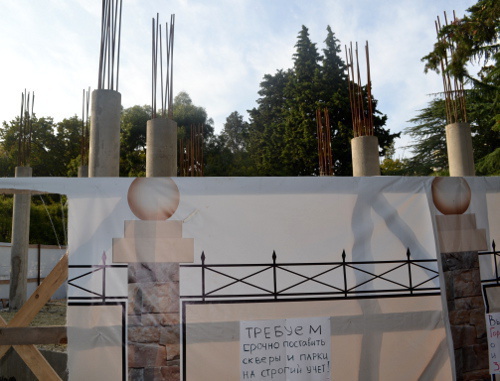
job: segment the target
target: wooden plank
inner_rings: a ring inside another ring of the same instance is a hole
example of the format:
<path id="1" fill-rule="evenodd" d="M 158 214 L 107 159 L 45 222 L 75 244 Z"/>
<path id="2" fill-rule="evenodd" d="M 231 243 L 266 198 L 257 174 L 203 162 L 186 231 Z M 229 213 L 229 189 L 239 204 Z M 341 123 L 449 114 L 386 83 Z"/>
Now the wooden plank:
<path id="1" fill-rule="evenodd" d="M 14 345 L 13 347 L 27 365 L 39 380 L 58 381 L 62 381 L 58 375 L 44 357 L 34 345 Z M 0 348 L 0 359 L 6 354 L 11 345 L 2 345 Z M 4 319 L 0 315 L 0 327 L 7 327 L 7 324 Z"/>
<path id="2" fill-rule="evenodd" d="M 56 265 L 50 273 L 16 314 L 8 324 L 9 327 L 21 327 L 29 325 L 33 319 L 40 310 L 47 302 L 58 288 L 66 281 L 68 274 L 68 254 L 66 253 Z"/>
<path id="3" fill-rule="evenodd" d="M 18 345 L 41 344 L 67 344 L 67 330 L 65 326 L 49 326 L 47 327 L 4 327 L 0 328 L 0 345 Z"/>
<path id="4" fill-rule="evenodd" d="M 0 359 L 2 359 L 5 354 L 6 354 L 10 347 L 10 345 L 1 345 L 0 348 Z M 7 323 L 6 322 L 3 318 L 4 317 L 0 316 L 0 327 L 7 327 Z"/>
<path id="5" fill-rule="evenodd" d="M 8 325 L 0 315 L 0 327 L 25 327 L 30 323 L 39 311 L 46 303 L 57 289 L 66 281 L 68 273 L 68 254 L 66 253 L 59 261 L 51 272 L 39 286 L 29 299 L 10 321 Z M 5 355 L 10 347 L 10 345 L 0 345 L 0 359 Z M 34 357 L 28 356 L 30 359 L 38 357 L 35 353 Z M 44 361 L 46 360 L 40 355 Z M 33 345 L 32 347 L 36 349 Z"/>
<path id="6" fill-rule="evenodd" d="M 38 281 L 38 279 L 36 278 L 28 278 L 27 281 L 29 283 L 34 283 Z M 10 280 L 6 279 L 4 280 L 0 280 L 0 285 L 3 284 L 10 284 Z M 41 278 L 41 282 L 42 281 L 46 278 Z"/>
<path id="7" fill-rule="evenodd" d="M 45 358 L 40 352 L 34 345 L 15 345 L 14 348 L 19 355 L 39 380 L 56 381 L 62 381 L 59 376 Z"/>

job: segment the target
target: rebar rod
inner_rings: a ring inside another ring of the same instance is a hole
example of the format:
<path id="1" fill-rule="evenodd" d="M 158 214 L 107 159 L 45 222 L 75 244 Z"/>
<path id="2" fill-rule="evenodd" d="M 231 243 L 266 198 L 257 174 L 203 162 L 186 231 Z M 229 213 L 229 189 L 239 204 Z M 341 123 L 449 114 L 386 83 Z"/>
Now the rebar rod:
<path id="1" fill-rule="evenodd" d="M 33 129 L 34 107 L 34 101 L 35 97 L 34 92 L 30 93 L 25 90 L 21 94 L 21 112 L 19 117 L 18 134 L 18 147 L 17 166 L 25 166 L 30 164 L 31 146 Z"/>
<path id="2" fill-rule="evenodd" d="M 174 45 L 175 23 L 175 14 L 172 14 L 171 17 L 170 35 L 169 42 L 169 64 L 170 70 L 169 83 L 170 87 L 169 92 L 169 103 L 168 107 L 169 113 L 169 117 L 172 118 L 173 116 L 173 53 Z"/>
<path id="3" fill-rule="evenodd" d="M 441 35 L 443 28 L 439 15 L 436 20 L 435 25 L 438 42 L 439 42 L 445 47 L 443 54 L 440 58 L 440 63 L 443 85 L 447 123 L 450 124 L 458 122 L 467 122 L 466 101 L 466 93 L 464 88 L 462 79 L 450 76 L 449 67 L 449 63 L 448 56 L 453 57 L 456 49 L 456 45 L 449 36 L 443 36 Z M 444 12 L 444 26 L 449 27 L 448 17 L 446 12 Z M 453 11 L 453 23 L 457 23 L 459 21 L 456 17 L 455 11 Z"/>
<path id="4" fill-rule="evenodd" d="M 27 160 L 27 164 L 31 163 L 30 162 L 31 154 L 31 148 L 32 132 L 32 128 L 34 111 L 34 104 L 35 96 L 34 92 L 32 92 L 31 111 L 28 121 L 28 125 L 29 129 L 28 134 L 27 152 L 26 156 Z"/>
<path id="5" fill-rule="evenodd" d="M 153 43 L 152 54 L 152 108 L 154 109 L 152 113 L 152 118 L 157 117 L 156 110 L 158 96 L 157 91 L 158 87 L 157 82 L 160 81 L 160 92 L 159 96 L 161 104 L 161 108 L 160 117 L 173 118 L 173 64 L 173 47 L 174 31 L 175 15 L 171 15 L 171 20 L 170 29 L 168 23 L 165 24 L 165 59 L 163 59 L 163 33 L 159 18 L 159 13 L 157 13 L 156 21 L 153 17 L 152 38 Z M 159 79 L 158 76 L 158 64 L 159 66 Z"/>
<path id="6" fill-rule="evenodd" d="M 80 152 L 80 161 L 82 166 L 88 164 L 88 148 L 89 140 L 88 142 L 89 130 L 89 117 L 90 95 L 90 86 L 87 91 L 83 88 L 82 99 L 82 119 L 81 134 L 80 145 L 81 143 Z"/>
<path id="7" fill-rule="evenodd" d="M 373 135 L 373 128 L 374 130 L 373 121 L 373 107 L 371 89 L 372 88 L 371 81 L 370 65 L 369 56 L 369 50 L 368 41 L 366 41 L 365 49 L 367 69 L 367 93 L 368 111 L 367 126 L 368 132 L 367 130 L 367 135 Z"/>
<path id="8" fill-rule="evenodd" d="M 116 91 L 118 91 L 119 79 L 119 67 L 120 55 L 121 35 L 121 28 L 122 8 L 122 0 L 119 0 L 119 14 L 118 18 L 119 22 L 118 31 L 117 52 L 116 71 L 117 71 L 116 76 Z"/>
<path id="9" fill-rule="evenodd" d="M 156 115 L 155 110 L 155 106 L 154 104 L 156 96 L 155 95 L 155 86 L 156 82 L 155 69 L 155 60 L 156 62 L 155 55 L 155 20 L 156 19 L 152 18 L 152 63 L 151 70 L 152 75 L 151 80 L 152 80 L 151 95 L 151 119 L 154 119 Z"/>
<path id="10" fill-rule="evenodd" d="M 101 19 L 101 33 L 99 59 L 98 80 L 98 89 L 103 89 L 118 90 L 119 68 L 120 52 L 121 30 L 122 4 L 122 0 L 102 0 Z"/>
<path id="11" fill-rule="evenodd" d="M 374 112 L 373 107 L 371 76 L 369 58 L 369 53 L 368 42 L 366 42 L 365 48 L 367 68 L 366 102 L 361 81 L 361 75 L 359 63 L 358 45 L 356 44 L 354 49 L 351 41 L 349 49 L 345 46 L 346 52 L 346 57 L 347 75 L 351 113 L 354 137 L 363 136 L 369 136 L 374 135 L 374 129 L 373 116 Z M 356 69 L 354 66 L 356 63 Z"/>
<path id="12" fill-rule="evenodd" d="M 162 32 L 161 25 L 159 25 L 159 38 L 160 58 L 160 78 L 163 78 L 163 67 L 162 46 Z M 165 117 L 165 110 L 164 95 L 165 95 L 163 86 L 163 82 L 164 81 L 160 80 L 161 100 L 161 117 Z"/>

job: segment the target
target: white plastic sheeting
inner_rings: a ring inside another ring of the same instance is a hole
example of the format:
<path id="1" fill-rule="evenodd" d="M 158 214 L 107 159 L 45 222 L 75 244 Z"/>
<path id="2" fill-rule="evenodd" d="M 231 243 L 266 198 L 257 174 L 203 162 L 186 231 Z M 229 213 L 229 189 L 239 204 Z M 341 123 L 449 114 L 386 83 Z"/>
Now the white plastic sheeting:
<path id="1" fill-rule="evenodd" d="M 409 247 L 413 259 L 435 259 L 437 247 L 431 189 L 433 178 L 376 177 L 372 178 L 174 178 L 180 193 L 180 204 L 171 219 L 183 221 L 183 238 L 194 238 L 195 263 L 203 250 L 209 263 L 268 263 L 274 250 L 281 262 L 311 262 L 340 261 L 344 249 L 347 261 L 372 261 L 403 260 Z M 330 316 L 332 324 L 332 375 L 334 379 L 352 380 L 371 379 L 402 379 L 398 369 L 405 369 L 412 379 L 429 375 L 436 379 L 449 379 L 451 370 L 443 325 L 441 304 L 438 297 L 408 298 L 320 302 L 289 309 L 287 303 L 243 304 L 236 312 L 228 310 L 228 305 L 214 304 L 208 314 L 191 306 L 186 310 L 188 348 L 186 360 L 189 380 L 226 379 L 220 368 L 209 364 L 214 357 L 225 362 L 229 372 L 239 365 L 237 337 L 225 338 L 225 330 L 209 330 L 221 322 L 232 326 L 242 320 Z M 69 201 L 69 237 L 70 267 L 112 264 L 112 238 L 124 237 L 124 221 L 137 219 L 128 206 L 127 193 L 133 178 L 62 179 L 56 178 L 0 179 L 0 188 L 8 191 L 31 190 L 65 194 Z M 98 300 L 85 300 L 81 289 L 69 287 L 68 294 L 73 300 L 68 312 L 70 378 L 74 380 L 94 378 L 111 380 L 123 378 L 125 356 L 118 356 L 123 342 L 118 336 L 117 324 L 125 321 L 123 297 L 127 297 L 127 272 L 120 268 L 108 270 L 105 283 L 108 300 L 97 307 Z M 466 178 L 473 193 L 468 213 L 474 213 L 478 228 L 486 230 L 488 240 L 494 238 L 500 227 L 500 178 Z M 103 282 L 98 271 L 86 279 L 79 280 L 81 286 L 98 294 Z M 199 293 L 200 283 L 197 279 L 185 278 L 181 270 L 181 294 Z M 86 308 L 96 324 L 83 324 L 80 311 Z M 482 274 L 492 274 L 491 264 L 487 260 L 481 263 Z M 70 268 L 70 278 L 81 275 L 82 269 Z M 213 378 L 207 378 L 204 370 L 215 372 Z M 357 275 L 359 283 L 369 275 Z"/>

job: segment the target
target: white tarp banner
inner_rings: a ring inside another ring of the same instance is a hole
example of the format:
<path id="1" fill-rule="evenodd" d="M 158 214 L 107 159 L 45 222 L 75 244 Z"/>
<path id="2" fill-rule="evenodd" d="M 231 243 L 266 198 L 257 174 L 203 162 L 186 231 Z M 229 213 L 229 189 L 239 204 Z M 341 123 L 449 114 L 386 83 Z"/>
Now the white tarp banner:
<path id="1" fill-rule="evenodd" d="M 269 263 L 274 251 L 280 263 L 314 263 L 342 261 L 343 251 L 347 262 L 367 262 L 362 271 L 348 270 L 347 276 L 360 294 L 376 289 L 396 287 L 393 282 L 407 284 L 407 271 L 393 272 L 391 282 L 369 274 L 385 272 L 383 266 L 372 261 L 406 260 L 408 249 L 412 259 L 435 260 L 438 246 L 432 190 L 433 178 L 405 178 L 397 177 L 347 178 L 172 178 L 177 194 L 166 195 L 166 206 L 156 199 L 157 190 L 153 187 L 143 195 L 130 197 L 133 178 L 95 178 L 89 179 L 35 178 L 0 179 L 0 188 L 4 194 L 24 190 L 66 194 L 69 202 L 69 278 L 73 280 L 69 288 L 68 339 L 70 380 L 91 379 L 121 380 L 127 378 L 127 344 L 125 337 L 129 292 L 127 261 L 145 262 L 141 247 L 147 246 L 153 262 L 161 259 L 165 247 L 175 247 L 177 251 L 165 255 L 185 254 L 191 244 L 195 264 L 200 264 L 202 251 L 210 264 Z M 315 302 L 308 306 L 284 303 L 241 305 L 234 311 L 224 304 L 186 306 L 184 321 L 186 349 L 185 359 L 188 380 L 239 379 L 240 369 L 238 327 L 240 321 L 329 317 L 331 321 L 331 379 L 368 379 L 376 375 L 379 380 L 402 379 L 397 369 L 405 369 L 404 379 L 451 379 L 450 361 L 446 346 L 441 304 L 438 297 L 409 299 Z M 474 214 L 476 227 L 490 242 L 500 230 L 500 178 L 466 178 L 471 191 L 470 204 L 464 214 Z M 172 208 L 167 239 L 155 228 L 160 237 L 152 244 L 136 237 L 142 227 L 126 221 L 140 222 L 133 205 L 134 197 L 142 210 Z M 201 278 L 192 276 L 187 269 L 181 269 L 177 295 L 201 295 Z M 486 277 L 494 275 L 491 259 L 481 259 L 481 274 Z M 227 292 L 237 295 L 247 292 L 246 285 L 238 281 Z M 412 275 L 414 284 L 430 275 L 421 268 Z M 331 275 L 330 282 L 342 290 L 343 276 Z M 297 286 L 297 293 L 315 291 L 315 285 Z M 211 290 L 224 286 L 224 282 L 214 279 Z M 116 246 L 123 250 L 123 258 L 116 262 Z M 349 348 L 348 361 L 339 348 Z M 81 316 L 92 316 L 92 320 L 82 324 Z M 434 287 L 440 286 L 436 277 L 428 285 Z M 226 327 L 219 330 L 210 330 L 215 325 Z M 89 308 L 85 315 L 78 313 L 84 308 Z M 156 313 L 152 305 L 147 312 Z M 135 239 L 129 239 L 130 228 Z"/>

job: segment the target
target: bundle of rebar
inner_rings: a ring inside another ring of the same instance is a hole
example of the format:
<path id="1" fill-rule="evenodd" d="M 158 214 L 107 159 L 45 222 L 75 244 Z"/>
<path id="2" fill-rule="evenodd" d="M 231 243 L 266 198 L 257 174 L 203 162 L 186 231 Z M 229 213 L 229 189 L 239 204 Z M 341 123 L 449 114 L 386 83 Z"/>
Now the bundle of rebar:
<path id="1" fill-rule="evenodd" d="M 359 65 L 358 48 L 357 41 L 355 47 L 356 68 L 354 64 L 352 41 L 349 49 L 345 46 L 346 52 L 346 61 L 348 73 L 348 84 L 352 118 L 354 137 L 363 136 L 369 136 L 374 135 L 373 114 L 373 106 L 371 90 L 371 82 L 368 41 L 366 43 L 365 48 L 367 72 L 366 101 L 361 82 L 361 78 Z"/>
<path id="2" fill-rule="evenodd" d="M 203 157 L 203 124 L 198 125 L 191 125 L 190 132 L 190 136 L 183 139 L 179 139 L 178 149 L 179 155 L 179 176 L 188 177 L 202 177 L 204 172 Z"/>
<path id="3" fill-rule="evenodd" d="M 467 122 L 466 103 L 465 91 L 462 80 L 451 76 L 448 70 L 448 57 L 451 57 L 454 53 L 456 49 L 456 45 L 449 37 L 441 36 L 442 27 L 440 19 L 438 15 L 435 25 L 438 41 L 446 48 L 440 62 L 444 90 L 447 122 L 449 124 L 460 122 Z M 449 26 L 446 12 L 444 14 L 445 26 Z M 460 21 L 456 16 L 453 10 L 454 23 L 458 23 Z"/>
<path id="4" fill-rule="evenodd" d="M 121 23 L 122 7 L 122 0 L 102 0 L 101 34 L 100 49 L 99 68 L 98 89 L 118 90 L 119 70 L 120 48 Z"/>
<path id="5" fill-rule="evenodd" d="M 81 160 L 81 166 L 88 165 L 88 158 L 89 136 L 89 115 L 90 93 L 90 86 L 87 91 L 83 88 L 82 107 L 82 114 L 81 137 L 81 154 L 80 152 Z"/>
<path id="6" fill-rule="evenodd" d="M 319 172 L 320 176 L 333 176 L 333 162 L 331 146 L 331 129 L 329 119 L 328 109 L 324 108 L 323 110 L 317 109 L 316 112 L 317 132 L 318 148 L 319 168 Z"/>
<path id="7" fill-rule="evenodd" d="M 29 166 L 30 162 L 32 131 L 32 126 L 34 115 L 33 110 L 35 97 L 34 93 L 27 93 L 25 88 L 25 91 L 21 95 L 22 100 L 21 105 L 21 111 L 19 121 L 18 148 L 18 166 Z"/>
<path id="8" fill-rule="evenodd" d="M 174 39 L 175 15 L 172 14 L 170 20 L 170 29 L 168 23 L 165 24 L 165 33 L 166 55 L 165 64 L 163 59 L 162 36 L 162 28 L 159 21 L 159 13 L 156 19 L 152 18 L 152 115 L 152 119 L 157 118 L 157 94 L 158 72 L 158 66 L 160 73 L 160 98 L 161 102 L 160 113 L 160 117 L 164 118 L 168 116 L 171 120 L 173 116 L 173 55 Z M 165 65 L 165 75 L 163 69 Z"/>

